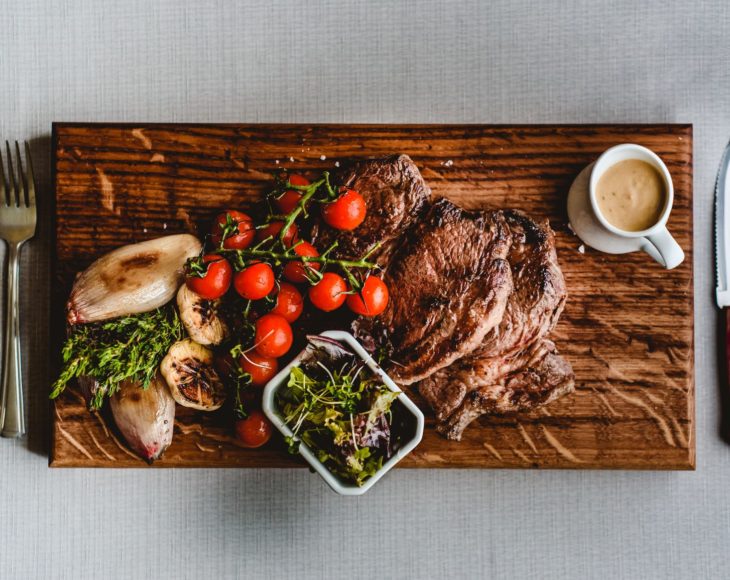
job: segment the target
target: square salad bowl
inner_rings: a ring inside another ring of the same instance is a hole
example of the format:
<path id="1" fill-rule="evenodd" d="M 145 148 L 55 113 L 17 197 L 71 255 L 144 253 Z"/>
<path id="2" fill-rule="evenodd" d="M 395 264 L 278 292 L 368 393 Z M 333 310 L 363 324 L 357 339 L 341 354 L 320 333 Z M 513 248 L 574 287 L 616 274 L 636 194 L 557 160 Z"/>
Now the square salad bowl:
<path id="1" fill-rule="evenodd" d="M 350 496 L 364 494 L 404 457 L 414 449 L 422 439 L 425 420 L 421 411 L 394 382 L 351 334 L 346 331 L 324 331 L 320 336 L 345 344 L 389 390 L 399 394 L 392 404 L 400 404 L 399 413 L 406 418 L 406 423 L 409 427 L 398 448 L 383 464 L 381 468 L 360 485 L 345 479 L 330 471 L 326 465 L 319 460 L 315 451 L 302 441 L 299 442 L 299 453 L 336 493 Z M 276 396 L 280 389 L 287 389 L 290 375 L 291 369 L 302 364 L 307 357 L 310 345 L 306 346 L 292 361 L 277 373 L 266 386 L 263 395 L 263 411 L 276 428 L 286 437 L 293 437 L 294 433 L 280 415 L 276 400 Z"/>

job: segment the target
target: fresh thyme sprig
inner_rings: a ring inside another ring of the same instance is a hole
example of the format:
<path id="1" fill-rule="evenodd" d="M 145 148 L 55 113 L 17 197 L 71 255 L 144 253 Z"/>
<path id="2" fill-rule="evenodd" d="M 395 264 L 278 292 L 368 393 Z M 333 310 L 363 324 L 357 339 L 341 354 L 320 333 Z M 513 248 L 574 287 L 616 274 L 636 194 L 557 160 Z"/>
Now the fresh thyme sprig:
<path id="1" fill-rule="evenodd" d="M 175 341 L 182 339 L 183 333 L 182 325 L 174 306 L 168 305 L 153 311 L 136 315 L 131 315 L 100 323 L 77 325 L 72 328 L 62 350 L 63 367 L 59 377 L 52 386 L 51 398 L 55 399 L 62 393 L 70 381 L 86 376 L 91 377 L 97 381 L 98 385 L 89 404 L 91 409 L 100 409 L 105 398 L 114 394 L 123 380 L 139 382 L 142 388 L 146 389 L 157 372 L 161 361 Z"/>

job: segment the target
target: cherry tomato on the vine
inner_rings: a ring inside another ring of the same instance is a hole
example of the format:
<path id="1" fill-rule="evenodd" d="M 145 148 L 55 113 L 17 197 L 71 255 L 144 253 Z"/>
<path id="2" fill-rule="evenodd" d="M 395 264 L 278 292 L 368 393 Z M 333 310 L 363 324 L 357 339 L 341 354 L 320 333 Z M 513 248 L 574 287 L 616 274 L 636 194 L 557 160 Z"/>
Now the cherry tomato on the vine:
<path id="1" fill-rule="evenodd" d="M 310 268 L 316 270 L 320 269 L 321 265 L 316 262 L 308 262 L 306 266 L 302 261 L 293 261 L 286 264 L 283 270 L 284 277 L 291 282 L 296 283 L 303 283 L 308 281 L 305 269 Z M 319 253 L 310 243 L 303 241 L 294 247 L 294 250 L 297 255 L 307 257 L 318 257 Z"/>
<path id="2" fill-rule="evenodd" d="M 286 215 L 293 211 L 301 199 L 303 195 L 301 191 L 290 189 L 281 194 L 275 201 L 275 204 L 281 214 Z M 300 175 L 295 174 L 290 176 L 288 180 L 291 185 L 300 186 L 306 186 L 310 185 L 309 180 Z"/>
<path id="3" fill-rule="evenodd" d="M 250 374 L 251 378 L 251 385 L 255 387 L 264 387 L 278 371 L 278 362 L 276 358 L 266 357 L 261 355 L 254 351 L 249 351 L 242 354 L 239 358 L 239 365 L 243 371 Z"/>
<path id="4" fill-rule="evenodd" d="M 284 221 L 274 221 L 263 228 L 257 231 L 256 236 L 257 240 L 260 241 L 270 237 L 274 239 L 278 237 L 281 230 L 284 225 Z M 296 241 L 298 230 L 296 224 L 292 223 L 287 230 L 283 240 L 285 246 L 289 247 Z"/>
<path id="5" fill-rule="evenodd" d="M 256 320 L 255 325 L 255 334 L 254 343 L 256 352 L 266 357 L 274 358 L 278 358 L 286 354 L 292 345 L 293 339 L 293 334 L 290 325 L 281 315 L 269 313 Z"/>
<path id="6" fill-rule="evenodd" d="M 287 190 L 278 198 L 277 198 L 275 202 L 280 214 L 285 215 L 289 214 L 297 205 L 302 197 L 302 193 L 295 190 Z"/>
<path id="7" fill-rule="evenodd" d="M 242 298 L 250 300 L 258 300 L 265 297 L 273 290 L 275 283 L 274 273 L 271 267 L 265 263 L 258 262 L 250 265 L 235 274 L 234 279 L 234 286 L 236 291 Z"/>
<path id="8" fill-rule="evenodd" d="M 347 305 L 351 311 L 357 314 L 365 316 L 376 316 L 382 313 L 387 306 L 389 299 L 389 292 L 386 284 L 380 278 L 370 275 L 366 279 L 359 293 L 353 294 L 347 296 Z"/>
<path id="9" fill-rule="evenodd" d="M 339 230 L 352 230 L 358 227 L 364 221 L 366 214 L 366 203 L 362 196 L 357 192 L 351 189 L 347 189 L 342 193 L 333 201 L 322 206 L 322 216 L 325 222 L 332 227 Z"/>
<path id="10" fill-rule="evenodd" d="M 220 243 L 225 229 L 229 220 L 235 226 L 235 230 L 227 235 L 223 243 L 223 247 L 227 249 L 245 249 L 251 244 L 255 237 L 256 231 L 252 218 L 246 214 L 242 212 L 234 210 L 227 210 L 216 217 L 212 230 L 211 240 L 217 247 Z"/>
<path id="11" fill-rule="evenodd" d="M 270 440 L 272 432 L 272 425 L 262 411 L 256 410 L 250 412 L 246 418 L 238 420 L 235 425 L 236 435 L 242 445 L 252 448 L 260 447 Z"/>
<path id="12" fill-rule="evenodd" d="M 312 304 L 321 310 L 329 312 L 335 310 L 343 305 L 347 296 L 348 288 L 347 284 L 343 278 L 337 274 L 329 272 L 325 272 L 320 281 L 309 289 L 309 297 Z"/>
<path id="13" fill-rule="evenodd" d="M 205 299 L 212 300 L 222 297 L 226 292 L 230 286 L 232 274 L 232 268 L 229 262 L 221 256 L 216 254 L 208 254 L 203 256 L 203 262 L 207 265 L 207 269 L 205 273 L 202 277 L 189 273 L 186 278 L 186 283 L 189 289 Z"/>
<path id="14" fill-rule="evenodd" d="M 310 185 L 310 181 L 305 177 L 301 175 L 297 174 L 293 174 L 289 176 L 288 181 L 291 185 L 298 186 L 306 186 Z"/>
<path id="15" fill-rule="evenodd" d="M 271 312 L 280 315 L 285 318 L 287 322 L 292 323 L 297 320 L 302 313 L 303 309 L 303 298 L 301 294 L 294 285 L 287 282 L 282 282 L 276 295 L 276 303 Z"/>

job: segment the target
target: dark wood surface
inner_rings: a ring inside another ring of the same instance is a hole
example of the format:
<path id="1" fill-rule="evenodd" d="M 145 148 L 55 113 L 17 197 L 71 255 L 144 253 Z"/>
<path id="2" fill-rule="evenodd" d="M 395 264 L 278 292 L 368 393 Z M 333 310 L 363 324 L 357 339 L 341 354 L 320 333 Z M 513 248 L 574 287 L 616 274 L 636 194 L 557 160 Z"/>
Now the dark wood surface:
<path id="1" fill-rule="evenodd" d="M 246 206 L 270 186 L 272 174 L 282 168 L 315 173 L 363 157 L 403 152 L 414 158 L 434 193 L 471 208 L 520 208 L 536 218 L 548 217 L 556 232 L 560 262 L 567 280 L 570 298 L 552 339 L 576 371 L 576 392 L 542 409 L 514 417 L 482 418 L 467 429 L 462 442 L 446 441 L 435 432 L 430 412 L 422 444 L 400 464 L 404 467 L 507 467 L 641 469 L 694 469 L 695 460 L 692 247 L 692 127 L 688 125 L 593 126 L 174 125 L 55 124 L 54 132 L 57 244 L 54 345 L 59 345 L 63 335 L 62 310 L 74 274 L 101 254 L 120 245 L 176 232 L 194 231 L 220 208 Z M 568 229 L 565 207 L 568 188 L 578 172 L 609 146 L 629 141 L 650 147 L 664 159 L 672 175 L 676 194 L 669 227 L 686 253 L 685 263 L 668 272 L 642 253 L 614 256 L 579 250 L 581 243 Z M 246 467 L 287 467 L 302 464 L 285 454 L 278 440 L 257 451 L 238 447 L 219 415 L 192 412 L 178 407 L 173 444 L 155 466 Z M 78 392 L 69 388 L 55 404 L 51 466 L 139 467 L 145 464 L 124 447 L 105 416 L 88 414 Z"/>

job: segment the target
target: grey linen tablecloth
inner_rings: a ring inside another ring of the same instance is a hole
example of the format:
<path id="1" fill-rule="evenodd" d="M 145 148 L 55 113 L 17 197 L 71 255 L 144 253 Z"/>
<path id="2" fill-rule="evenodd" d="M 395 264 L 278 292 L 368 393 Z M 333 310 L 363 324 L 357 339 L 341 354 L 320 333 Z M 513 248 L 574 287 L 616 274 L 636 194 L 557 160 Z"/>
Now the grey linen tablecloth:
<path id="1" fill-rule="evenodd" d="M 712 194 L 716 168 L 730 132 L 730 14 L 727 1 L 459 1 L 195 1 L 0 0 L 0 139 L 30 139 L 42 188 L 40 233 L 23 254 L 23 324 L 30 434 L 26 442 L 0 441 L 0 578 L 653 578 L 728 578 L 727 554 L 730 537 L 730 448 L 719 438 L 721 386 L 717 377 L 717 314 L 712 299 Z M 50 131 L 53 120 L 213 122 L 348 122 L 495 123 L 694 122 L 697 431 L 698 467 L 695 473 L 480 471 L 396 471 L 360 500 L 336 497 L 317 478 L 302 470 L 50 470 L 47 466 L 49 357 Z"/>

